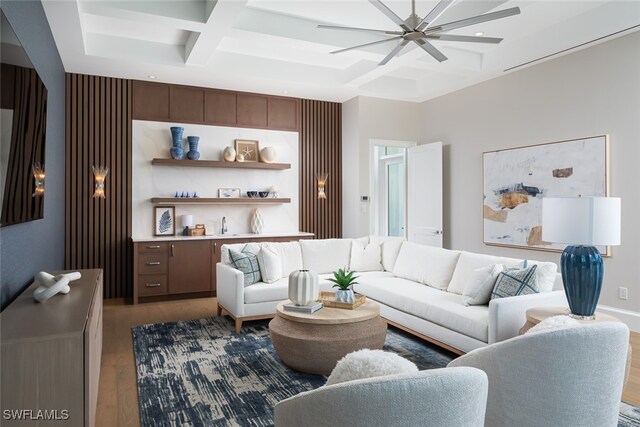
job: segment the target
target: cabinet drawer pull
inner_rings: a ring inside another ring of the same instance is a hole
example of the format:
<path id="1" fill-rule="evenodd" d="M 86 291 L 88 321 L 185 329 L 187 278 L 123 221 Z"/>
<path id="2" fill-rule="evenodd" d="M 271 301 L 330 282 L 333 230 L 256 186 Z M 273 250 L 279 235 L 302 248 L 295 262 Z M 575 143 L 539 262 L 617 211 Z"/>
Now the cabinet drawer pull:
<path id="1" fill-rule="evenodd" d="M 149 283 L 145 285 L 146 287 L 151 288 L 159 287 L 162 285 L 159 283 Z"/>
<path id="2" fill-rule="evenodd" d="M 160 245 L 149 245 L 148 244 L 147 249 L 159 249 L 160 247 Z"/>
<path id="3" fill-rule="evenodd" d="M 153 266 L 159 265 L 162 264 L 158 261 L 154 262 L 147 262 L 146 265 Z"/>

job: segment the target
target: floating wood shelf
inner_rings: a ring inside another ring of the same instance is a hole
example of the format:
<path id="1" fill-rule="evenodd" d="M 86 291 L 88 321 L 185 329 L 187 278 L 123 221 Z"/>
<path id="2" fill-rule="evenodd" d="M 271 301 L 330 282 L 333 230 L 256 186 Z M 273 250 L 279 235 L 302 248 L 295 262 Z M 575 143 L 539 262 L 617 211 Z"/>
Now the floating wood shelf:
<path id="1" fill-rule="evenodd" d="M 286 163 L 273 163 L 251 162 L 231 162 L 207 160 L 180 160 L 159 158 L 155 158 L 151 161 L 152 165 L 169 166 L 203 167 L 214 168 L 228 168 L 251 169 L 285 170 L 291 168 L 291 165 Z"/>
<path id="2" fill-rule="evenodd" d="M 282 204 L 291 203 L 291 198 L 251 198 L 247 197 L 231 198 L 174 198 L 175 197 L 167 198 L 156 197 L 151 199 L 152 204 L 230 204 Z"/>

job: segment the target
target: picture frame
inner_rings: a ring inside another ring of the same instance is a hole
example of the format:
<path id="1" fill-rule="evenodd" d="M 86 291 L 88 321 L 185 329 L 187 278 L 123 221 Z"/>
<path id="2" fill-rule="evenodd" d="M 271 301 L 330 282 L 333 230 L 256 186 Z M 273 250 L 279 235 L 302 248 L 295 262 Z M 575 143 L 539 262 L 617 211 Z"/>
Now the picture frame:
<path id="1" fill-rule="evenodd" d="M 170 236 L 175 235 L 175 206 L 154 206 L 154 236 Z"/>
<path id="2" fill-rule="evenodd" d="M 218 193 L 218 197 L 221 198 L 239 198 L 241 194 L 241 192 L 240 188 L 219 188 Z"/>
<path id="3" fill-rule="evenodd" d="M 244 162 L 259 162 L 259 140 L 253 140 L 235 139 L 235 147 L 237 154 L 242 154 L 244 157 Z"/>
<path id="4" fill-rule="evenodd" d="M 483 153 L 483 240 L 486 245 L 555 252 L 562 252 L 567 245 L 542 241 L 542 198 L 547 197 L 572 197 L 587 196 L 604 197 L 609 196 L 609 135 L 599 135 L 589 137 L 545 143 Z M 611 250 L 609 246 L 597 247 L 604 256 L 610 256 Z"/>

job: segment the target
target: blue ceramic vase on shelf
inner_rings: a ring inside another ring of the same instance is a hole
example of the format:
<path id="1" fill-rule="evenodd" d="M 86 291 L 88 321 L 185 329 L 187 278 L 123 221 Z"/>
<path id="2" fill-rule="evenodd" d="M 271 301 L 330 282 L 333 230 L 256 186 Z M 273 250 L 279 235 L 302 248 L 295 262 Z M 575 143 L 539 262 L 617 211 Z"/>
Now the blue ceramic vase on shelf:
<path id="1" fill-rule="evenodd" d="M 184 155 L 184 150 L 182 147 L 182 139 L 184 128 L 180 127 L 171 127 L 170 130 L 171 130 L 173 146 L 170 150 L 171 158 L 179 160 L 183 159 Z"/>
<path id="2" fill-rule="evenodd" d="M 189 151 L 187 154 L 187 158 L 191 160 L 198 160 L 200 157 L 200 153 L 197 151 L 199 142 L 199 136 L 188 136 L 187 138 L 189 146 Z"/>

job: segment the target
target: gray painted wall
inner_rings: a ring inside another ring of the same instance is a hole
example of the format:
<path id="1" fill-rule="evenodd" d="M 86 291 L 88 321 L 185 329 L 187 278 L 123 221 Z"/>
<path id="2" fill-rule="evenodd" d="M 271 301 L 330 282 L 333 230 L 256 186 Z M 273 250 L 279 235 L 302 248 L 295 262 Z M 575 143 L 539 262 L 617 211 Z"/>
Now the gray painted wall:
<path id="1" fill-rule="evenodd" d="M 65 72 L 46 17 L 40 1 L 8 1 L 2 0 L 1 7 L 37 71 L 48 90 L 48 99 L 45 164 L 46 175 L 44 219 L 0 228 L 0 306 L 3 310 L 32 280 L 36 272 L 43 270 L 59 270 L 64 267 L 65 159 Z"/>
<path id="2" fill-rule="evenodd" d="M 613 248 L 613 256 L 605 260 L 605 277 L 600 303 L 640 313 L 640 271 L 638 267 L 640 234 L 640 79 L 640 31 L 631 34 L 423 103 L 420 141 L 443 141 L 450 149 L 445 159 L 444 187 L 450 199 L 445 205 L 445 247 L 483 253 L 559 262 L 560 254 L 483 245 L 482 194 L 482 152 L 609 133 L 611 141 L 611 196 L 622 197 L 622 245 Z M 629 287 L 629 299 L 625 301 L 617 299 L 618 286 Z"/>

